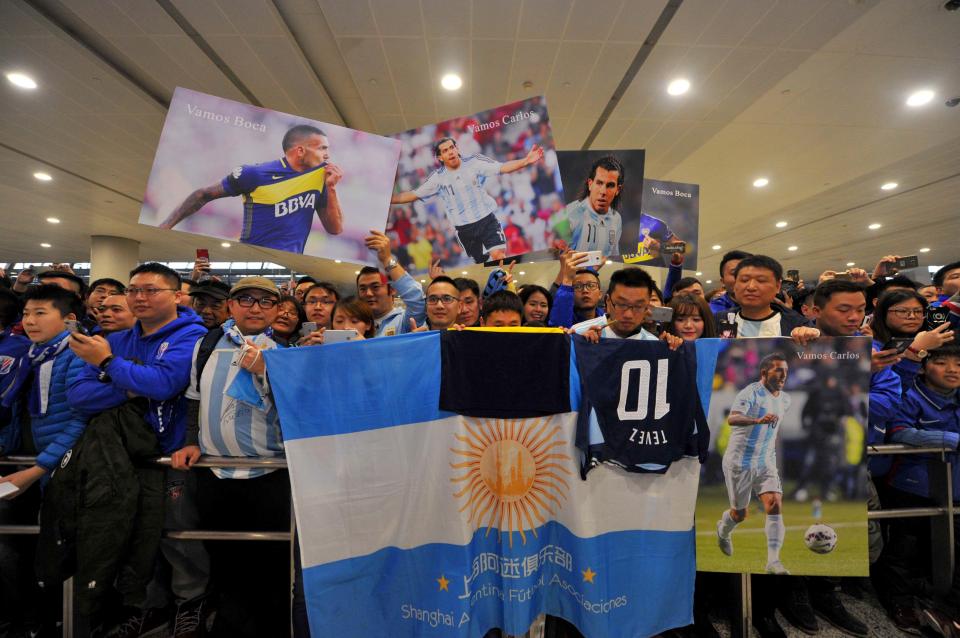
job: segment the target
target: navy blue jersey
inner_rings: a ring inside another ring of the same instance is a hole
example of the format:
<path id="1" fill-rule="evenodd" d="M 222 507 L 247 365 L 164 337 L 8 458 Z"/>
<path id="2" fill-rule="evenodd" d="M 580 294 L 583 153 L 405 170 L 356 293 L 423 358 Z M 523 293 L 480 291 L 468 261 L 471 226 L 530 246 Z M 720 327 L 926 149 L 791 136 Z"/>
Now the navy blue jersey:
<path id="1" fill-rule="evenodd" d="M 244 203 L 244 218 L 240 241 L 285 251 L 303 253 L 315 215 L 327 207 L 327 193 L 325 188 L 326 164 L 301 172 L 292 169 L 284 158 L 275 161 L 254 165 L 245 165 L 237 168 L 220 182 L 227 196 L 242 195 Z"/>
<path id="2" fill-rule="evenodd" d="M 665 472 L 671 463 L 688 454 L 705 460 L 709 442 L 709 434 L 697 390 L 696 350 L 688 344 L 673 352 L 661 341 L 604 339 L 595 345 L 576 335 L 574 342 L 582 396 L 577 432 L 577 445 L 584 454 L 583 474 L 600 462 L 612 463 L 632 472 Z"/>

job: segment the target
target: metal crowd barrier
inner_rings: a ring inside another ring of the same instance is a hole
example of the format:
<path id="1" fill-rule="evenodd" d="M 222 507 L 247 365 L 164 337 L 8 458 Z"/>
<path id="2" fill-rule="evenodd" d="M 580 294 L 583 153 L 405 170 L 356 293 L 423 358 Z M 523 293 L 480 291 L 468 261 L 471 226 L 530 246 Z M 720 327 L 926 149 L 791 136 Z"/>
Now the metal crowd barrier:
<path id="1" fill-rule="evenodd" d="M 293 539 L 295 534 L 295 520 L 293 504 L 291 500 L 291 519 L 289 532 L 268 531 L 171 530 L 164 530 L 161 535 L 166 538 L 186 540 L 244 541 L 281 541 L 289 543 L 291 600 L 295 568 Z M 228 467 L 287 469 L 286 458 L 241 458 L 204 456 L 193 465 L 194 468 L 205 468 Z M 75 624 L 73 597 L 73 578 L 64 581 L 63 587 L 62 630 L 65 637 L 72 638 Z M 39 535 L 39 525 L 0 525 L 0 535 Z M 33 465 L 36 461 L 34 456 L 9 456 L 0 458 L 0 466 L 16 466 Z M 151 462 L 159 466 L 170 467 L 172 462 L 170 457 L 161 457 Z"/>
<path id="2" fill-rule="evenodd" d="M 952 582 L 954 565 L 954 535 L 953 518 L 957 513 L 953 500 L 952 463 L 949 457 L 957 451 L 940 448 L 920 448 L 894 444 L 867 446 L 867 456 L 927 454 L 937 455 L 931 460 L 930 491 L 934 506 L 867 511 L 867 520 L 925 517 L 931 517 L 931 548 L 942 548 L 932 552 L 932 571 L 934 587 L 942 592 L 948 590 Z M 262 531 L 164 530 L 163 537 L 186 540 L 230 540 L 281 541 L 290 543 L 290 556 L 291 592 L 295 567 L 293 549 L 295 526 L 294 508 L 292 501 L 290 532 Z M 750 637 L 752 621 L 752 602 L 750 574 L 741 574 L 738 585 L 740 613 L 732 616 L 731 636 Z M 204 456 L 192 467 L 261 467 L 279 469 L 287 469 L 286 458 L 260 459 Z M 72 579 L 68 579 L 63 585 L 63 636 L 72 636 L 73 618 L 73 592 Z M 26 535 L 39 533 L 39 525 L 0 525 L 0 535 Z M 32 465 L 36 458 L 27 456 L 0 457 L 0 466 L 21 465 Z M 171 465 L 171 457 L 161 457 L 153 462 L 165 467 Z"/>

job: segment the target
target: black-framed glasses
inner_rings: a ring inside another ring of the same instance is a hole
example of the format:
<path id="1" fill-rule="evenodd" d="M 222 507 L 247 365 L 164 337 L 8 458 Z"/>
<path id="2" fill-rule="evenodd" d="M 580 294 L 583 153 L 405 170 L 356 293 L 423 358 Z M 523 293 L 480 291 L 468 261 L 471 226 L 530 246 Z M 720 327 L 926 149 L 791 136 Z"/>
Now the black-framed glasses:
<path id="1" fill-rule="evenodd" d="M 256 304 L 265 309 L 271 309 L 278 305 L 279 301 L 277 299 L 270 297 L 257 298 L 249 295 L 242 295 L 232 298 L 242 307 L 249 308 Z"/>
<path id="2" fill-rule="evenodd" d="M 586 290 L 590 291 L 599 289 L 599 284 L 596 282 L 587 282 L 583 283 L 573 284 L 572 288 L 576 291 L 582 291 Z"/>
<path id="3" fill-rule="evenodd" d="M 335 305 L 336 301 L 335 299 L 323 298 L 308 298 L 304 300 L 304 305 L 311 306 L 318 305 L 331 306 Z"/>
<path id="4" fill-rule="evenodd" d="M 429 305 L 436 305 L 441 303 L 444 305 L 449 305 L 460 299 L 451 295 L 431 295 L 426 297 L 426 303 Z"/>
<path id="5" fill-rule="evenodd" d="M 647 304 L 633 304 L 617 303 L 612 300 L 608 300 L 607 305 L 610 308 L 615 310 L 618 309 L 622 312 L 630 311 L 636 313 L 644 313 L 649 305 Z"/>
<path id="6" fill-rule="evenodd" d="M 913 317 L 923 317 L 925 313 L 924 308 L 891 308 L 889 312 L 902 318 Z"/>
<path id="7" fill-rule="evenodd" d="M 144 295 L 148 297 L 152 297 L 164 291 L 177 291 L 180 289 L 174 288 L 150 288 L 128 287 L 125 292 L 126 296 L 132 297 L 136 297 L 142 293 Z"/>

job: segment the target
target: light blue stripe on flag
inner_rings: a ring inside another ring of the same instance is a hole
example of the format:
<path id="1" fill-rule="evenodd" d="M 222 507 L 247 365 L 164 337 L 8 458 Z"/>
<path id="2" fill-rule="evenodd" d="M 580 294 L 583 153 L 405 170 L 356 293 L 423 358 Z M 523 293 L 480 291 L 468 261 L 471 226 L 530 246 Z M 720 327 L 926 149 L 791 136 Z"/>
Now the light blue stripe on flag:
<path id="1" fill-rule="evenodd" d="M 281 423 L 285 441 L 314 436 L 338 434 L 434 420 L 450 415 L 440 411 L 438 406 L 440 385 L 440 339 L 438 331 L 403 335 L 357 342 L 264 351 L 268 374 L 277 405 L 295 406 L 295 410 L 282 413 Z"/>

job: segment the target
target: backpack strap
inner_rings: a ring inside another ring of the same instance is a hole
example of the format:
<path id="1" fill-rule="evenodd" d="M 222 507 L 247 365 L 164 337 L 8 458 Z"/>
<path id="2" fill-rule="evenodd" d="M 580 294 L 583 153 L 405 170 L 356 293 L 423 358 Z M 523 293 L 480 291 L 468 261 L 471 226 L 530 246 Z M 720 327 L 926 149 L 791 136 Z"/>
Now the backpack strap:
<path id="1" fill-rule="evenodd" d="M 196 366 L 197 392 L 200 392 L 200 381 L 203 370 L 212 353 L 215 349 L 218 342 L 224 334 L 222 327 L 217 327 L 207 332 L 207 333 L 202 339 L 197 353 Z"/>

